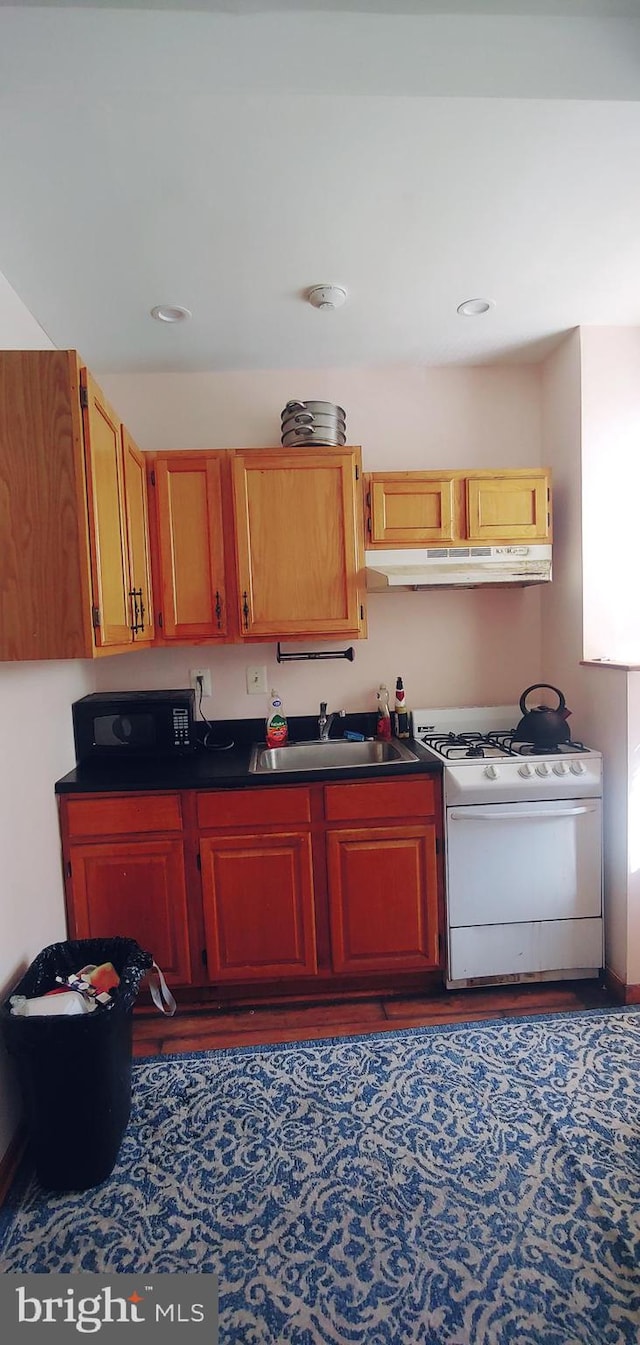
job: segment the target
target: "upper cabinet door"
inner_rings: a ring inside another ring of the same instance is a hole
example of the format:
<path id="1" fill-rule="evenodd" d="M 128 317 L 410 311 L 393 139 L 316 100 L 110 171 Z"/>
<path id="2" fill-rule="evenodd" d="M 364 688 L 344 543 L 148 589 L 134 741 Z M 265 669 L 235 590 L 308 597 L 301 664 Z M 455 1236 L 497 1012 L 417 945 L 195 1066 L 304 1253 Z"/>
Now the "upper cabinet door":
<path id="1" fill-rule="evenodd" d="M 85 476 L 77 360 L 76 352 L 51 350 L 43 351 L 0 351 L 0 661 L 91 658 L 94 652 Z"/>
<path id="2" fill-rule="evenodd" d="M 498 471 L 470 476 L 467 482 L 467 534 L 470 541 L 489 544 L 504 541 L 533 540 L 546 541 L 550 536 L 549 476 L 545 471 L 535 472 Z"/>
<path id="3" fill-rule="evenodd" d="M 95 635 L 96 646 L 102 647 L 128 644 L 132 642 L 126 524 L 123 483 L 121 429 L 119 419 L 106 400 L 87 369 L 81 369 L 81 379 L 90 543 Z"/>
<path id="4" fill-rule="evenodd" d="M 351 448 L 240 451 L 234 454 L 234 484 L 239 612 L 241 634 L 250 638 L 339 635 L 358 637 L 363 633 L 364 612 L 361 606 L 360 573 L 362 550 L 362 512 L 359 450 Z"/>
<path id="5" fill-rule="evenodd" d="M 425 546 L 453 541 L 456 534 L 456 482 L 453 475 L 422 474 L 415 472 L 389 474 L 375 473 L 369 477 L 369 533 L 366 544 L 382 545 L 390 548 L 396 546 Z"/>
<path id="6" fill-rule="evenodd" d="M 123 425 L 122 428 L 126 514 L 128 535 L 131 617 L 134 644 L 149 643 L 154 639 L 153 607 L 151 581 L 149 528 L 145 460 Z"/>
<path id="7" fill-rule="evenodd" d="M 222 465 L 227 454 L 212 452 L 190 453 L 178 451 L 155 456 L 154 466 L 161 579 L 161 593 L 155 596 L 161 607 L 164 639 L 184 642 L 229 638 L 228 598 L 225 574 Z"/>

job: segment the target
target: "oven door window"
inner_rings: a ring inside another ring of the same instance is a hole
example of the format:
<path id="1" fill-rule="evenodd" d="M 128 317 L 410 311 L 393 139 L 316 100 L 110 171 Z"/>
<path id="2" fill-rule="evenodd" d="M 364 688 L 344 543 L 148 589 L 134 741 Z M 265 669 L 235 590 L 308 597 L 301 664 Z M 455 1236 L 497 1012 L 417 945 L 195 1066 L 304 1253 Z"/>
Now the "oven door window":
<path id="1" fill-rule="evenodd" d="M 449 927 L 457 927 L 585 918 L 601 915 L 601 800 L 592 798 L 454 807 L 447 809 L 447 902 Z"/>
<path id="2" fill-rule="evenodd" d="M 95 717 L 93 723 L 93 741 L 95 747 L 104 748 L 139 750 L 150 750 L 157 746 L 157 722 L 152 714 L 135 712 L 127 714 L 111 714 Z"/>

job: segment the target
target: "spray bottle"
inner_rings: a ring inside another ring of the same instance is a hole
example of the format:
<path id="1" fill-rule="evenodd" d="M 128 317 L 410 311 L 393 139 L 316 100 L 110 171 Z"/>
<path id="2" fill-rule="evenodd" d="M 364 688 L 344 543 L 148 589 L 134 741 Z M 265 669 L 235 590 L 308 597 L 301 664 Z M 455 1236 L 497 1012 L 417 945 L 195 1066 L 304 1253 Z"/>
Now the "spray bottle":
<path id="1" fill-rule="evenodd" d="M 288 726 L 281 698 L 276 690 L 272 688 L 269 714 L 266 721 L 266 742 L 268 747 L 277 747 L 286 744 L 288 736 Z"/>

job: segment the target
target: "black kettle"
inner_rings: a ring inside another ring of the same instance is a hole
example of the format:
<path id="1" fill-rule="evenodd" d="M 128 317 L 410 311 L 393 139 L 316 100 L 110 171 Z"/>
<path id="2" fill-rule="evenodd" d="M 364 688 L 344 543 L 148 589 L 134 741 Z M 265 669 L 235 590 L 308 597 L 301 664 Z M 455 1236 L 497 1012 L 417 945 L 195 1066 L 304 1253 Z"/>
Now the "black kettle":
<path id="1" fill-rule="evenodd" d="M 567 708 L 563 693 L 557 688 L 543 684 L 534 684 L 523 692 L 519 704 L 523 716 L 514 733 L 514 740 L 529 743 L 544 749 L 554 748 L 560 744 L 570 741 L 570 732 L 566 721 L 572 712 Z M 535 690 L 549 690 L 559 699 L 556 709 L 543 705 L 538 705 L 532 708 L 527 708 L 527 697 Z"/>

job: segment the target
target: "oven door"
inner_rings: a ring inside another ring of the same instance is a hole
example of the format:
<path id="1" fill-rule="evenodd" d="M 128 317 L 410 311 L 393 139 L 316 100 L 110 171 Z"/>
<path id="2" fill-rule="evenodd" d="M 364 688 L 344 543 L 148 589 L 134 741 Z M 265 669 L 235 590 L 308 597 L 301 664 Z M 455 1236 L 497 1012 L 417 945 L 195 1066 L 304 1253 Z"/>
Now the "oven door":
<path id="1" fill-rule="evenodd" d="M 600 968 L 602 960 L 602 800 L 586 798 L 452 807 L 446 810 L 449 980 L 532 974 L 559 969 Z"/>

